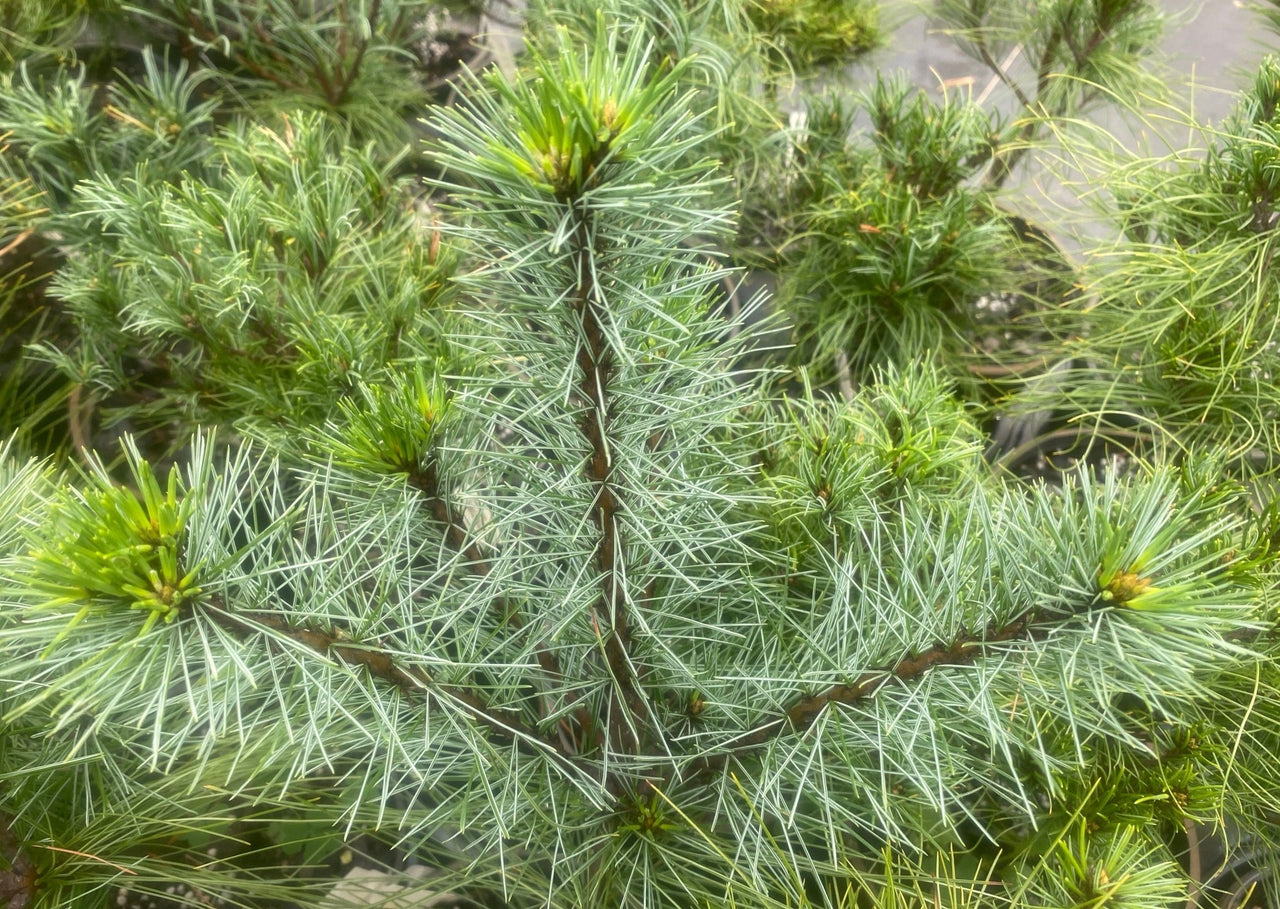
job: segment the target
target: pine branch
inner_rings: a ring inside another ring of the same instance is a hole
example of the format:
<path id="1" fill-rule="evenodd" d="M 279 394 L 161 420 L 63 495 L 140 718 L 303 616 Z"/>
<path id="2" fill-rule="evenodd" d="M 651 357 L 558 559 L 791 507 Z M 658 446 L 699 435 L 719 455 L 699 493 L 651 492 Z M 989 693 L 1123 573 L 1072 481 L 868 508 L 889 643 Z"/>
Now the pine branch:
<path id="1" fill-rule="evenodd" d="M 567 771 L 576 775 L 581 771 L 559 750 L 557 743 L 543 738 L 515 712 L 492 708 L 473 688 L 435 682 L 425 671 L 416 667 L 404 668 L 391 653 L 377 646 L 345 640 L 340 632 L 326 631 L 293 625 L 276 615 L 259 612 L 241 614 L 232 610 L 220 596 L 214 595 L 204 600 L 199 606 L 216 624 L 243 641 L 268 629 L 304 648 L 350 666 L 364 668 L 372 678 L 397 689 L 409 697 L 423 699 L 428 710 L 434 702 L 449 701 L 462 705 L 471 716 L 501 738 L 510 741 L 527 753 L 551 757 Z"/>
<path id="2" fill-rule="evenodd" d="M 975 30 L 973 39 L 975 48 L 981 62 L 985 64 L 1002 83 L 1011 90 L 1019 102 L 1030 111 L 1035 108 L 1032 100 L 999 62 L 993 56 L 981 30 Z"/>
<path id="3" fill-rule="evenodd" d="M 919 653 L 909 654 L 890 666 L 865 672 L 852 682 L 834 685 L 816 694 L 802 696 L 780 716 L 727 742 L 719 753 L 705 757 L 694 765 L 695 774 L 719 771 L 730 759 L 764 747 L 777 738 L 793 734 L 802 734 L 813 725 L 823 712 L 831 705 L 853 706 L 872 698 L 891 681 L 909 683 L 919 679 L 928 671 L 936 667 L 956 667 L 970 664 L 992 645 L 1021 640 L 1037 640 L 1043 638 L 1044 630 L 1038 626 L 1041 616 L 1032 610 L 982 636 L 961 635 L 949 644 L 940 643 Z"/>
<path id="4" fill-rule="evenodd" d="M 492 563 L 485 555 L 478 540 L 470 539 L 463 514 L 446 499 L 441 488 L 438 460 L 430 457 L 425 467 L 409 472 L 408 483 L 426 495 L 428 508 L 436 520 L 445 527 L 446 540 L 450 547 L 464 556 L 466 567 L 479 577 L 488 576 L 492 569 Z M 592 732 L 598 725 L 585 708 L 579 707 L 574 713 L 572 727 L 562 729 L 567 735 L 561 742 L 561 751 L 567 754 L 579 753 L 589 745 Z M 560 681 L 564 676 L 559 661 L 545 641 L 536 646 L 536 657 L 541 668 L 552 681 Z M 499 596 L 492 603 L 500 621 L 517 630 L 525 628 L 525 622 L 518 608 L 504 597 Z"/>
<path id="5" fill-rule="evenodd" d="M 360 36 L 358 48 L 354 57 L 347 66 L 345 76 L 342 80 L 338 90 L 337 99 L 333 101 L 335 106 L 342 103 L 346 98 L 361 69 L 366 53 L 376 34 L 381 13 L 382 0 L 372 0 L 367 16 L 368 31 Z M 339 51 L 339 59 L 345 59 L 345 47 Z M 348 30 L 344 29 L 340 34 L 345 41 Z"/>
<path id="6" fill-rule="evenodd" d="M 469 570 L 482 577 L 488 575 L 491 570 L 491 564 L 481 549 L 478 540 L 469 540 L 464 517 L 460 510 L 450 504 L 443 495 L 439 475 L 438 461 L 432 457 L 426 466 L 409 473 L 408 483 L 426 495 L 428 508 L 436 520 L 445 527 L 446 540 L 451 548 L 463 555 Z M 510 620 L 518 626 L 520 619 L 516 617 Z"/>

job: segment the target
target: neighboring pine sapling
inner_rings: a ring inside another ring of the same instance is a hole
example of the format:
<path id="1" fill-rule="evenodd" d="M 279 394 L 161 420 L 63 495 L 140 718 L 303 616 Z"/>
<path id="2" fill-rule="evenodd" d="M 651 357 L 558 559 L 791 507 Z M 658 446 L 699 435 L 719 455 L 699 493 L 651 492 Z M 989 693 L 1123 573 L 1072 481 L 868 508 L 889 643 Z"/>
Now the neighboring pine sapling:
<path id="1" fill-rule="evenodd" d="M 347 145 L 350 137 L 316 115 L 283 116 L 275 127 L 244 124 L 221 130 L 204 141 L 218 164 L 168 181 L 143 164 L 122 173 L 97 172 L 79 184 L 56 223 L 68 225 L 63 246 L 68 260 L 53 282 L 50 294 L 63 301 L 81 329 L 74 349 L 45 352 L 86 386 L 83 401 L 99 400 L 108 419 L 129 418 L 135 426 L 241 422 L 244 428 L 264 432 L 327 418 L 341 396 L 418 358 L 438 356 L 447 269 L 437 241 L 421 243 L 421 226 L 402 183 L 394 175 L 396 161 L 379 162 L 370 149 Z"/>
<path id="2" fill-rule="evenodd" d="M 219 102 L 200 95 L 209 75 L 146 49 L 141 55 L 142 74 L 136 79 L 122 75 L 107 88 L 88 80 L 85 65 L 63 65 L 51 68 L 24 65 L 0 77 L 0 128 L 5 132 L 7 148 L 0 161 L 5 176 L 26 182 L 28 190 L 45 194 L 38 204 L 30 206 L 28 226 L 75 235 L 75 225 L 61 221 L 80 181 L 105 173 L 123 174 L 144 166 L 149 177 L 157 182 L 173 179 L 185 172 L 201 173 L 210 153 L 208 141 Z"/>
<path id="3" fill-rule="evenodd" d="M 748 17 L 761 38 L 782 65 L 804 74 L 844 64 L 874 48 L 881 40 L 878 5 L 868 0 L 759 0 L 745 4 Z"/>
<path id="4" fill-rule="evenodd" d="M 0 10 L 0 72 L 11 70 L 19 61 L 47 54 L 55 57 L 70 39 L 82 26 L 86 16 L 112 11 L 113 0 L 9 0 Z"/>
<path id="5" fill-rule="evenodd" d="M 793 213 L 791 236 L 779 250 L 782 303 L 793 316 L 797 359 L 812 364 L 824 379 L 839 377 L 848 387 L 870 378 L 873 368 L 949 353 L 951 363 L 978 345 L 980 312 L 974 307 L 980 297 L 1017 287 L 1013 274 L 1023 251 L 1011 220 L 997 208 L 992 194 L 971 185 L 988 163 L 999 136 L 1000 124 L 972 103 L 949 95 L 937 104 L 899 80 L 880 80 L 857 104 L 870 118 L 871 130 L 864 140 L 853 131 L 854 113 L 835 100 L 811 110 L 783 208 Z"/>
<path id="6" fill-rule="evenodd" d="M 765 212 L 767 245 L 775 248 L 784 305 L 794 314 L 798 359 L 816 364 L 823 380 L 836 379 L 847 392 L 878 366 L 942 355 L 953 375 L 1005 376 L 1040 361 L 1017 324 L 1028 309 L 1059 304 L 1071 290 L 1069 268 L 1044 232 L 996 208 L 996 194 L 1053 122 L 1079 115 L 1112 95 L 1136 91 L 1147 77 L 1139 64 L 1153 49 L 1163 18 L 1147 0 L 1067 0 L 1051 3 L 1008 3 L 997 0 L 939 0 L 933 12 L 964 50 L 989 67 L 1023 109 L 1011 123 L 951 94 L 937 104 L 899 82 L 881 82 L 858 103 L 871 120 L 871 146 L 843 148 L 853 131 L 853 117 L 838 104 L 812 102 L 791 167 L 783 174 L 776 213 Z"/>
<path id="7" fill-rule="evenodd" d="M 1134 97 L 1155 84 L 1150 71 L 1143 65 L 1156 49 L 1165 18 L 1153 0 L 1059 0 L 1028 3 L 1021 0 L 935 0 L 934 14 L 961 49 L 987 67 L 1022 107 L 1022 117 L 1000 138 L 1000 146 L 984 181 L 989 188 L 1000 188 L 1053 122 L 1077 117 L 1111 98 Z"/>
<path id="8" fill-rule="evenodd" d="M 1272 473 L 1278 465 L 1280 413 L 1280 315 L 1274 302 L 1280 286 L 1273 260 L 1280 221 L 1280 182 L 1273 164 L 1280 147 L 1280 61 L 1268 57 L 1232 114 L 1218 128 L 1200 128 L 1204 143 L 1156 162 L 1124 152 L 1118 160 L 1108 155 L 1100 182 L 1110 191 L 1104 213 L 1120 230 L 1117 243 L 1093 256 L 1084 278 L 1089 291 L 1076 305 L 1044 314 L 1060 368 L 1026 388 L 1019 405 L 1028 409 L 1057 408 L 1087 430 L 1118 438 L 1125 447 L 1155 445 L 1192 458 L 1205 449 L 1223 447 L 1245 473 Z"/>
<path id="9" fill-rule="evenodd" d="M 434 8 L 425 0 L 352 0 L 336 3 L 298 2 L 294 0 L 166 0 L 123 5 L 138 27 L 152 31 L 159 40 L 179 46 L 189 58 L 211 65 L 211 71 L 257 109 L 291 113 L 297 109 L 320 110 L 339 116 L 360 141 L 376 139 L 396 148 L 408 138 L 407 117 L 426 98 L 424 88 L 414 71 L 412 46 L 425 38 L 423 28 Z"/>

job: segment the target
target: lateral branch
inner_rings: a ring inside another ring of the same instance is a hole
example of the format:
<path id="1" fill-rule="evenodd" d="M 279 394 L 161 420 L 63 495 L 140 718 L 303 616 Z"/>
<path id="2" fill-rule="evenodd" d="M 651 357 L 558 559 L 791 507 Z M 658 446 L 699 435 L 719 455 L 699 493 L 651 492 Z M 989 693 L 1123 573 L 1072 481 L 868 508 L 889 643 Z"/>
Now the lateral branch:
<path id="1" fill-rule="evenodd" d="M 470 571 L 483 578 L 491 572 L 491 563 L 484 553 L 478 541 L 470 538 L 462 513 L 447 501 L 442 491 L 437 462 L 433 458 L 426 467 L 410 473 L 409 483 L 424 494 L 433 517 L 445 528 L 445 540 L 451 548 L 462 554 Z M 571 727 L 563 730 L 574 745 L 563 750 L 580 752 L 584 749 L 594 724 L 588 711 L 579 707 L 574 713 Z M 543 672 L 553 680 L 561 679 L 563 674 L 556 656 L 543 641 L 536 647 L 536 657 Z M 504 597 L 497 596 L 493 605 L 501 620 L 517 631 L 525 626 L 519 610 Z"/>
<path id="2" fill-rule="evenodd" d="M 940 666 L 957 666 L 970 664 L 985 648 L 995 644 L 1022 639 L 1035 639 L 1038 635 L 1034 624 L 1039 615 L 1034 611 L 1028 611 L 1012 621 L 981 636 L 963 634 L 950 644 L 937 644 L 917 654 L 909 654 L 890 666 L 865 672 L 850 683 L 837 684 L 815 694 L 802 696 L 781 715 L 728 741 L 718 753 L 704 757 L 694 767 L 696 773 L 719 771 L 729 759 L 762 748 L 775 739 L 785 735 L 803 733 L 815 723 L 824 710 L 833 705 L 852 706 L 870 699 L 891 681 L 910 682 L 921 678 L 929 669 Z"/>
<path id="3" fill-rule="evenodd" d="M 409 474 L 409 483 L 424 494 L 433 517 L 445 528 L 446 540 L 450 547 L 464 556 L 468 569 L 480 576 L 486 576 L 491 570 L 491 564 L 484 554 L 478 541 L 470 540 L 462 513 L 448 502 L 442 492 L 437 462 L 433 459 L 426 466 Z M 518 613 L 504 611 L 507 621 L 517 627 L 523 625 Z"/>
<path id="4" fill-rule="evenodd" d="M 231 610 L 220 595 L 201 600 L 202 608 L 216 624 L 242 639 L 267 629 L 323 656 L 351 666 L 363 667 L 372 678 L 398 689 L 407 696 L 424 698 L 428 703 L 450 700 L 460 704 L 482 725 L 530 753 L 551 754 L 568 768 L 573 764 L 553 743 L 545 741 L 515 712 L 491 707 L 474 690 L 461 686 L 437 683 L 421 668 L 401 666 L 392 654 L 378 646 L 346 639 L 335 632 L 297 626 L 272 613 L 258 612 L 241 614 Z"/>

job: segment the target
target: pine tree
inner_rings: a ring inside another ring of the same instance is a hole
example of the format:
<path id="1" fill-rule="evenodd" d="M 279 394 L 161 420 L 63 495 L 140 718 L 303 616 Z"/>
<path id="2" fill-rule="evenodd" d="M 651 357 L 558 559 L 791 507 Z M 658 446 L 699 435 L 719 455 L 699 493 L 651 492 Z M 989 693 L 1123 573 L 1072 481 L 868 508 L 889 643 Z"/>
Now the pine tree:
<path id="1" fill-rule="evenodd" d="M 717 252 L 735 231 L 704 69 L 631 31 L 598 26 L 588 42 L 548 28 L 516 76 L 462 77 L 457 103 L 432 110 L 427 155 L 440 207 L 418 219 L 393 162 L 323 109 L 261 117 L 224 111 L 196 93 L 203 71 L 159 64 L 103 118 L 75 69 L 60 71 L 52 91 L 20 72 L 2 108 L 27 156 L 8 166 L 53 203 L 30 222 L 63 238 L 66 259 L 51 290 L 78 325 L 74 343 L 40 350 L 141 433 L 73 468 L 6 448 L 0 463 L 0 888 L 10 907 L 111 905 L 118 892 L 161 894 L 181 880 L 186 905 L 334 905 L 333 867 L 321 864 L 347 842 L 382 843 L 440 872 L 404 885 L 485 905 L 574 907 L 1185 906 L 1192 886 L 1176 852 L 1189 824 L 1226 818 L 1261 835 L 1275 815 L 1280 721 L 1274 603 L 1278 519 L 1206 444 L 1181 462 L 1075 474 L 1030 485 L 999 477 L 983 460 L 984 435 L 943 370 L 924 363 L 881 364 L 853 394 L 836 398 L 760 363 L 761 331 L 726 317 Z M 61 164 L 84 136 L 80 173 Z"/>

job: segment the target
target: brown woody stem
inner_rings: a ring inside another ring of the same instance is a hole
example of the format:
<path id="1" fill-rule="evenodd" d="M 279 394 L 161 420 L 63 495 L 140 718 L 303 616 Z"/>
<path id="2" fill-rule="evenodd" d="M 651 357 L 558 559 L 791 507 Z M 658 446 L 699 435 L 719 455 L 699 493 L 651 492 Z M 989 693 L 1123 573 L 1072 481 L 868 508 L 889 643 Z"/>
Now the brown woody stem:
<path id="1" fill-rule="evenodd" d="M 373 0 L 367 15 L 368 35 L 361 38 L 354 59 L 347 63 L 345 76 L 340 84 L 337 97 L 334 101 L 335 105 L 345 102 L 352 86 L 356 79 L 362 66 L 365 55 L 378 30 L 378 21 L 381 15 L 381 6 L 382 0 Z M 345 62 L 346 51 L 344 47 L 339 56 Z M 344 27 L 342 34 L 345 39 L 347 31 Z"/>
<path id="2" fill-rule="evenodd" d="M 776 738 L 792 733 L 803 733 L 814 724 L 825 709 L 832 705 L 852 706 L 868 700 L 891 681 L 909 682 L 918 679 L 933 667 L 968 665 L 988 646 L 1014 640 L 1036 638 L 1034 623 L 1038 616 L 1028 611 L 1012 621 L 981 636 L 961 635 L 951 644 L 938 644 L 917 654 L 909 654 L 890 666 L 865 672 L 851 682 L 834 685 L 816 694 L 802 696 L 782 714 L 760 726 L 729 740 L 718 753 L 703 758 L 694 767 L 696 772 L 703 773 L 718 770 L 732 757 L 760 749 Z"/>
<path id="3" fill-rule="evenodd" d="M 451 701 L 460 704 L 483 726 L 532 753 L 552 754 L 569 767 L 568 758 L 558 751 L 554 743 L 543 740 L 514 712 L 492 708 L 472 689 L 461 686 L 437 683 L 421 668 L 401 666 L 393 655 L 377 644 L 349 641 L 333 632 L 293 625 L 277 615 L 261 612 L 242 614 L 232 611 L 221 597 L 215 595 L 202 601 L 203 611 L 219 626 L 242 639 L 265 630 L 275 633 L 306 649 L 349 666 L 363 667 L 372 678 L 396 688 L 409 697 L 420 697 L 429 702 Z"/>
<path id="4" fill-rule="evenodd" d="M 461 512 L 449 503 L 442 492 L 437 462 L 433 459 L 423 468 L 410 474 L 409 483 L 426 495 L 428 507 L 434 518 L 445 527 L 446 543 L 465 557 L 467 568 L 482 578 L 491 572 L 491 564 L 484 554 L 478 541 L 470 538 Z M 594 726 L 588 712 L 581 708 L 574 713 L 575 729 L 569 730 L 576 751 L 584 750 L 589 730 Z M 501 620 L 514 629 L 524 628 L 524 622 L 518 609 L 502 597 L 497 597 L 493 605 Z M 536 654 L 540 667 L 552 679 L 560 679 L 563 675 L 558 661 L 546 643 L 537 646 Z"/>
<path id="5" fill-rule="evenodd" d="M 578 392 L 586 407 L 579 425 L 591 448 L 585 471 L 596 492 L 590 515 L 599 532 L 594 561 L 600 574 L 601 593 L 590 614 L 600 636 L 607 664 L 614 681 L 607 726 L 610 742 L 632 754 L 640 752 L 639 724 L 647 708 L 630 656 L 631 642 L 624 572 L 618 561 L 622 547 L 619 513 L 620 505 L 612 476 L 613 460 L 609 445 L 610 406 L 609 387 L 615 360 L 608 343 L 602 319 L 605 310 L 595 278 L 590 215 L 579 212 L 575 243 L 576 288 L 570 302 L 579 321 L 581 339 L 576 357 L 579 374 Z"/>

